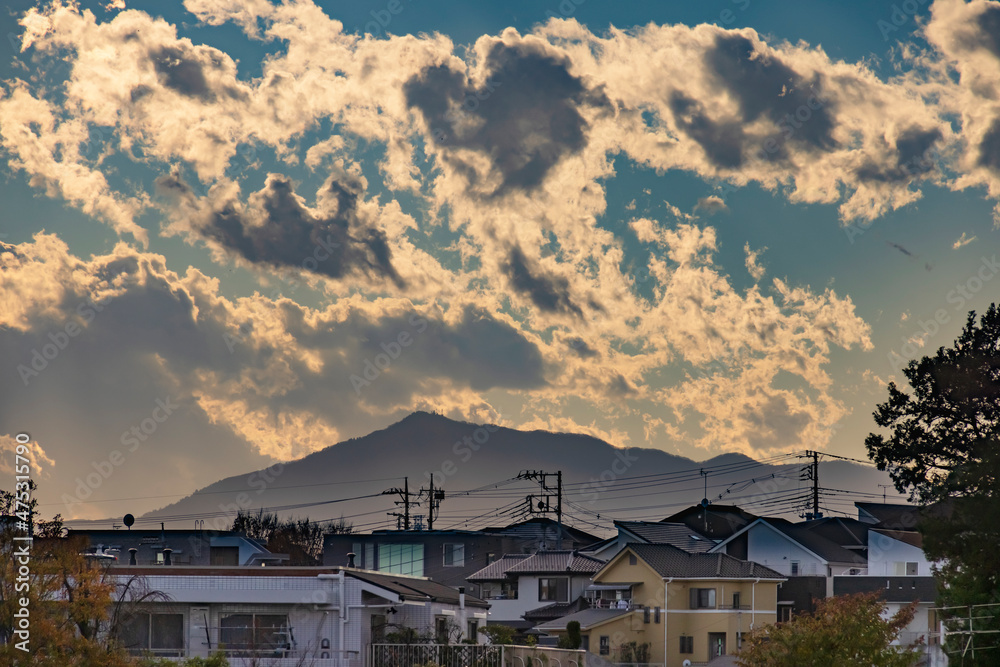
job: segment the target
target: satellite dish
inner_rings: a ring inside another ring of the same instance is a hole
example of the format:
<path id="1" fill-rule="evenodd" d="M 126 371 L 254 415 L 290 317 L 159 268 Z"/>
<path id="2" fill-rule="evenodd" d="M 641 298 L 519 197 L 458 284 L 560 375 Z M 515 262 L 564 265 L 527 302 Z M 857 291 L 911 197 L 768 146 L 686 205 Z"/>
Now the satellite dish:
<path id="1" fill-rule="evenodd" d="M 126 514 L 123 519 L 123 523 L 130 529 L 133 524 L 134 524 L 135 520 L 134 516 L 131 514 Z"/>

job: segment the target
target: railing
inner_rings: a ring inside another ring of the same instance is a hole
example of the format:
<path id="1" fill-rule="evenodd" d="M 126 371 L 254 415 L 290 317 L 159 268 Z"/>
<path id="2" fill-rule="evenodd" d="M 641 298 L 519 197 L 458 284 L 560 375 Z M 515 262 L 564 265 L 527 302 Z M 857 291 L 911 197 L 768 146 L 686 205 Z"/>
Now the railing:
<path id="1" fill-rule="evenodd" d="M 405 645 L 371 644 L 368 667 L 425 667 L 429 665 L 446 667 L 587 667 L 587 655 L 586 651 L 537 647 L 493 645 L 455 645 L 427 644 Z"/>

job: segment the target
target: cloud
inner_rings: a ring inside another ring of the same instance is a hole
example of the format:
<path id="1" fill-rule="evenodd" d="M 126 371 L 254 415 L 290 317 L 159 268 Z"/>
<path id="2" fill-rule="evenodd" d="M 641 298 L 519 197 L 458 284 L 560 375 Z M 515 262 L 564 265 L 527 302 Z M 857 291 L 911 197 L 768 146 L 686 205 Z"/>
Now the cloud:
<path id="1" fill-rule="evenodd" d="M 719 212 L 726 212 L 729 210 L 723 199 L 716 195 L 711 195 L 699 199 L 697 204 L 694 210 L 701 210 L 711 214 Z"/>
<path id="2" fill-rule="evenodd" d="M 535 306 L 544 311 L 551 312 L 560 312 L 582 317 L 582 311 L 573 301 L 569 293 L 569 283 L 567 279 L 557 276 L 545 275 L 537 269 L 532 269 L 520 248 L 516 246 L 511 250 L 503 268 L 514 290 L 527 296 Z"/>
<path id="3" fill-rule="evenodd" d="M 961 236 L 954 243 L 952 247 L 957 250 L 977 240 L 977 237 L 974 235 L 970 237 L 964 231 Z"/>
<path id="4" fill-rule="evenodd" d="M 749 242 L 744 245 L 745 259 L 745 263 L 748 273 L 753 277 L 755 281 L 759 281 L 763 276 L 765 272 L 765 268 L 759 263 L 759 256 L 768 249 L 765 247 L 758 250 L 750 250 Z"/>
<path id="5" fill-rule="evenodd" d="M 261 264 L 280 269 L 298 267 L 336 280 L 356 272 L 392 282 L 399 288 L 405 285 L 392 263 L 392 253 L 385 232 L 374 225 L 359 208 L 364 194 L 364 182 L 357 176 L 342 171 L 332 173 L 318 191 L 316 208 L 310 208 L 296 192 L 290 179 L 280 174 L 268 174 L 264 187 L 250 195 L 246 206 L 229 191 L 208 202 L 199 198 L 177 172 L 156 179 L 157 191 L 169 204 L 178 229 L 188 225 L 191 231 L 222 251 L 235 255 L 252 264 Z"/>
<path id="6" fill-rule="evenodd" d="M 474 188 L 488 195 L 500 195 L 515 189 L 529 191 L 536 189 L 559 161 L 567 155 L 579 152 L 585 145 L 589 125 L 580 112 L 580 106 L 607 107 L 607 100 L 600 91 L 591 89 L 579 78 L 569 73 L 569 60 L 539 40 L 522 37 L 509 28 L 499 39 L 480 38 L 475 49 L 482 63 L 478 79 L 472 80 L 463 71 L 444 65 L 429 68 L 406 82 L 403 90 L 408 104 L 420 112 L 428 135 L 448 163 L 468 178 Z M 478 168 L 477 164 L 484 157 L 491 166 L 488 172 Z M 466 151 L 476 154 L 466 158 Z"/>

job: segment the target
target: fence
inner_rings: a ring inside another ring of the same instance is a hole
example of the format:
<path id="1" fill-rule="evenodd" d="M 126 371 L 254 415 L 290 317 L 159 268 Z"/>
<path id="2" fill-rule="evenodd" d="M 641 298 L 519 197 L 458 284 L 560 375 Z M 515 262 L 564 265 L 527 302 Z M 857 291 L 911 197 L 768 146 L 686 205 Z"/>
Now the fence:
<path id="1" fill-rule="evenodd" d="M 581 650 L 571 650 L 536 647 L 492 645 L 452 645 L 430 644 L 404 645 L 372 644 L 370 652 L 368 667 L 537 667 L 541 665 L 548 667 L 586 667 L 586 652 Z"/>

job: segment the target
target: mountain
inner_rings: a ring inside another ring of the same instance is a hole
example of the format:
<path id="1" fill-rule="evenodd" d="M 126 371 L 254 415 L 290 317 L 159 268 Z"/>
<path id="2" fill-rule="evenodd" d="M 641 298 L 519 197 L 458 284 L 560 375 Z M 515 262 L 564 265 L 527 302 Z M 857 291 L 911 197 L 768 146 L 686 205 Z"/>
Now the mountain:
<path id="1" fill-rule="evenodd" d="M 175 527 L 186 527 L 202 517 L 206 528 L 225 529 L 237 509 L 277 508 L 283 514 L 322 520 L 344 517 L 362 531 L 395 525 L 385 513 L 396 510 L 400 495 L 382 491 L 403 486 L 405 476 L 412 492 L 428 488 L 433 477 L 435 488 L 445 490 L 435 528 L 475 528 L 527 516 L 526 496 L 533 493 L 535 506 L 547 497 L 555 505 L 556 475 L 545 478 L 551 492 L 541 492 L 538 480 L 513 480 L 523 471 L 562 472 L 564 521 L 602 536 L 611 530 L 610 518 L 657 520 L 702 500 L 707 482 L 708 499 L 728 504 L 745 503 L 749 512 L 775 514 L 794 509 L 791 501 L 808 495 L 810 482 L 801 480 L 805 459 L 759 463 L 741 454 L 728 453 L 700 462 L 654 449 L 620 449 L 589 435 L 520 430 L 455 421 L 433 413 L 416 412 L 387 428 L 325 448 L 296 461 L 221 480 L 173 504 L 138 518 L 137 524 L 166 522 Z M 835 460 L 819 464 L 822 487 L 875 494 L 888 477 L 868 466 Z M 855 516 L 852 500 L 874 500 L 839 493 L 825 501 L 831 508 Z M 426 492 L 410 513 L 427 517 Z"/>

